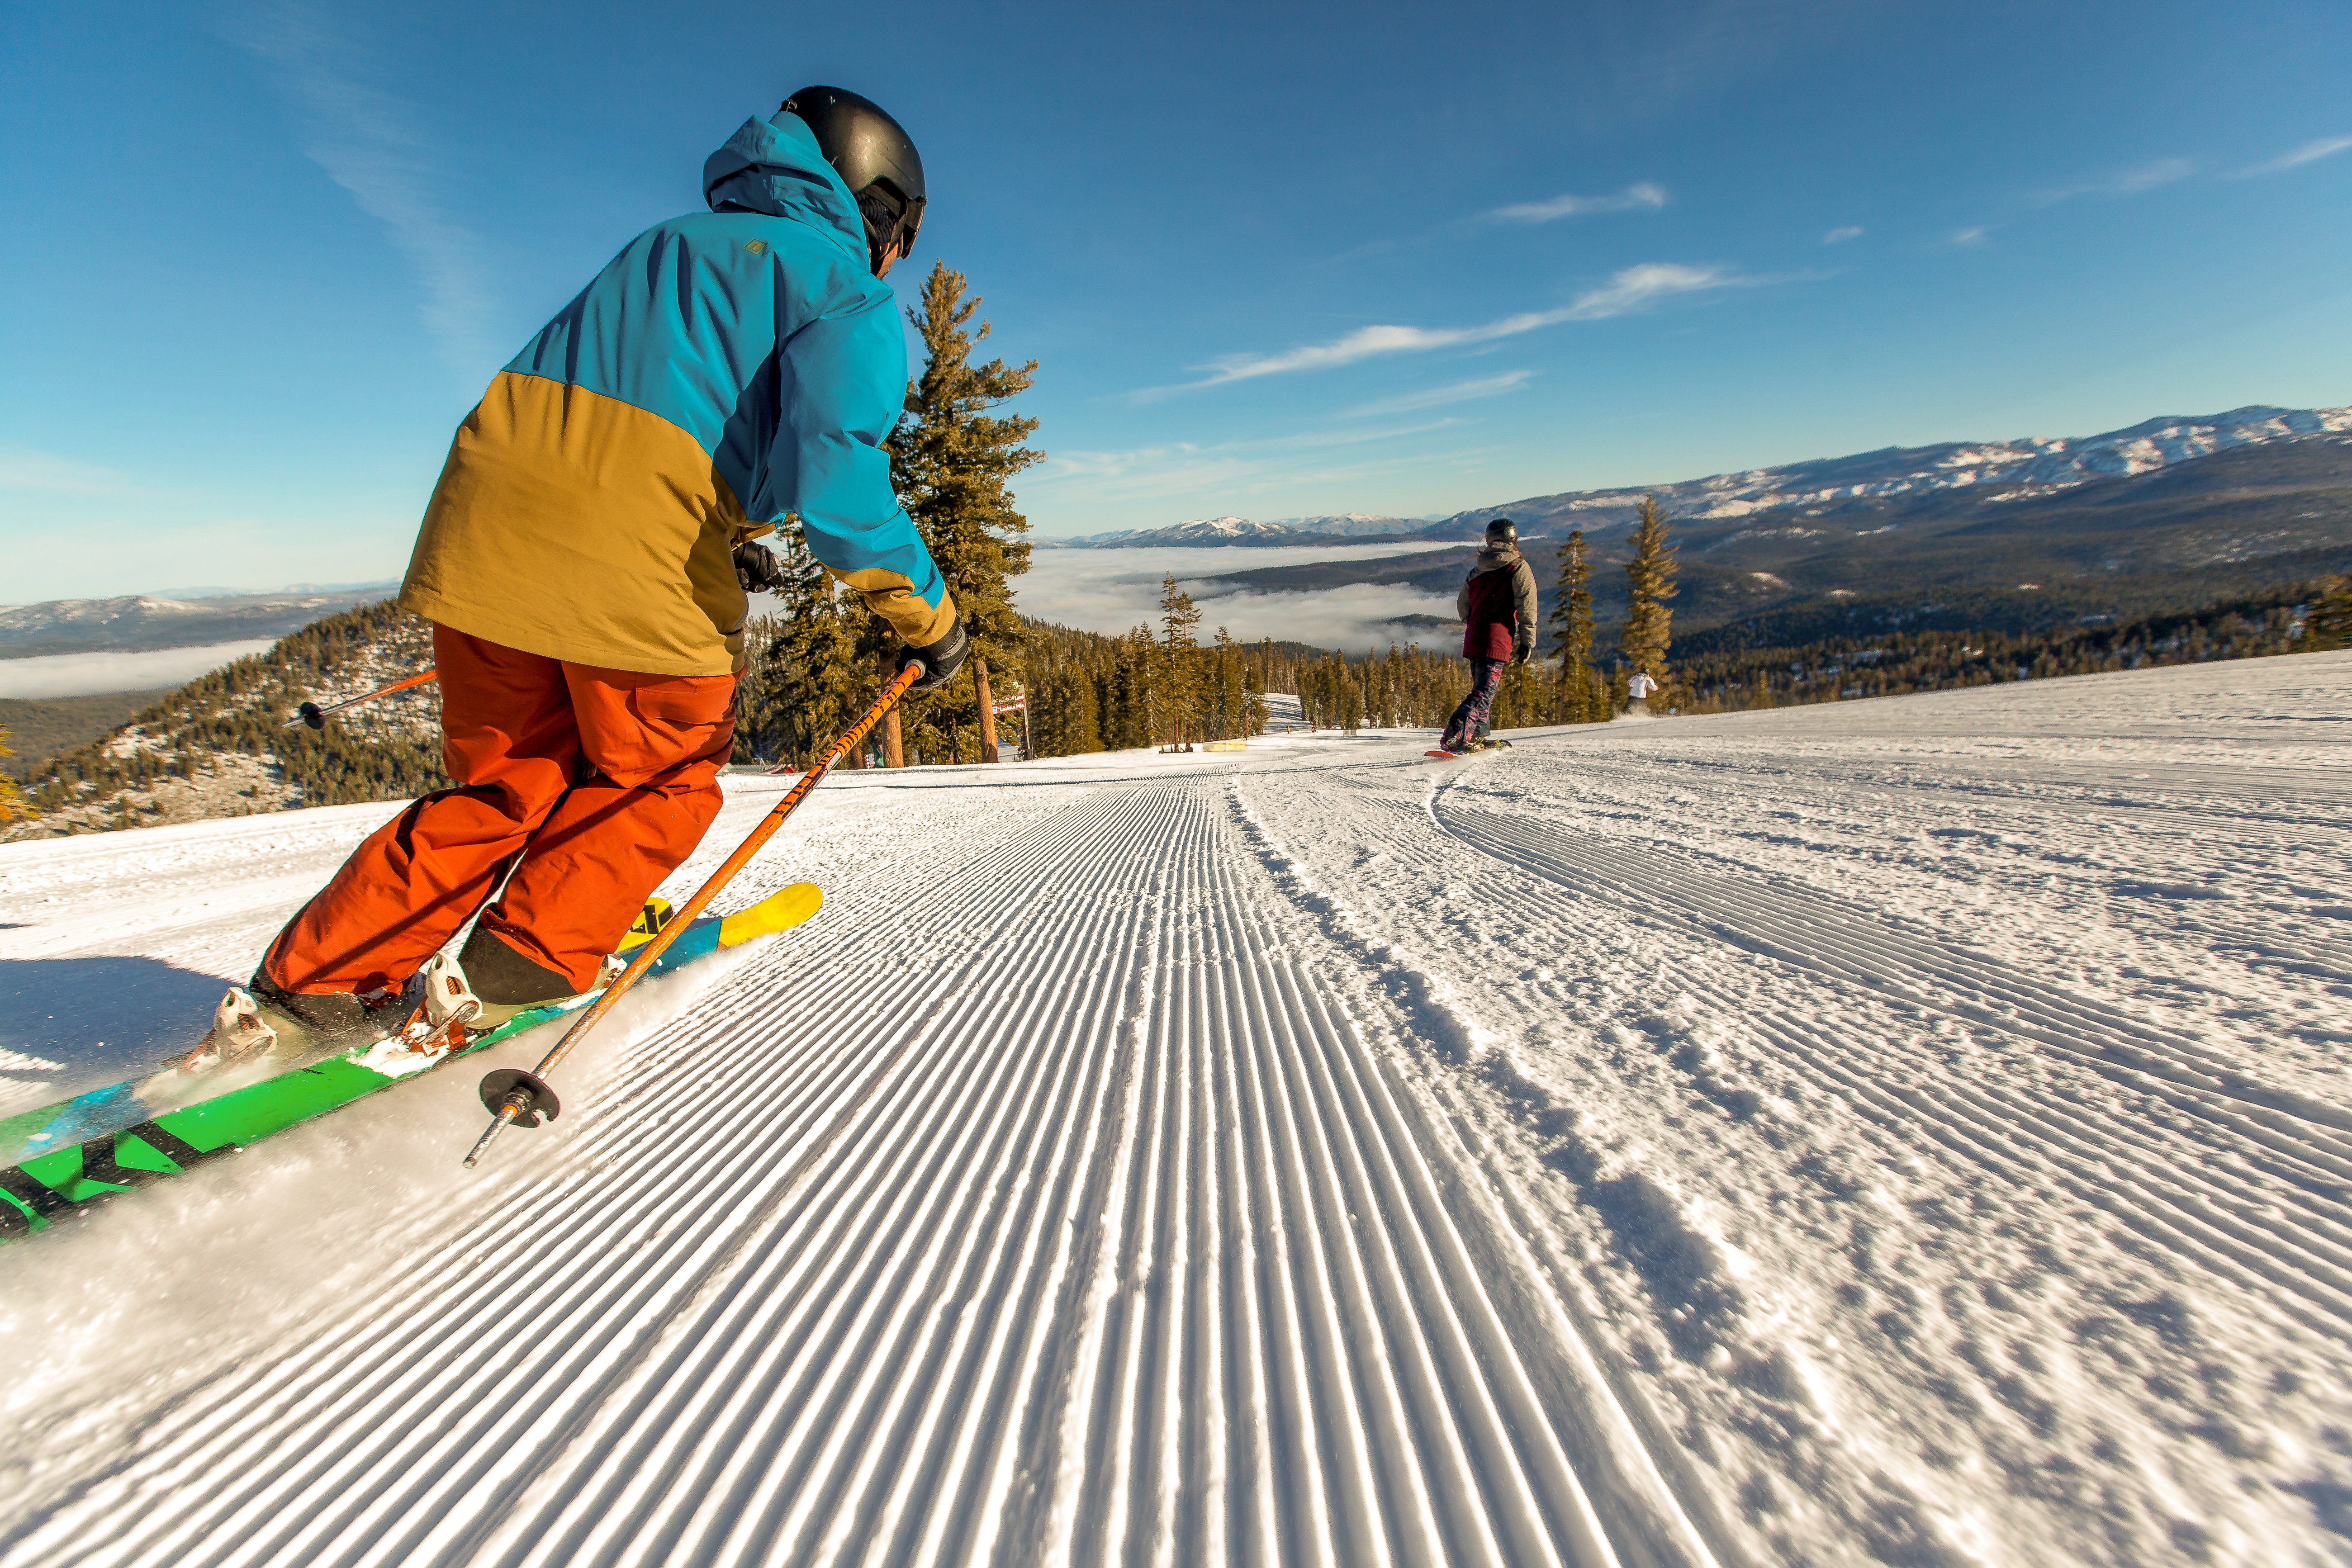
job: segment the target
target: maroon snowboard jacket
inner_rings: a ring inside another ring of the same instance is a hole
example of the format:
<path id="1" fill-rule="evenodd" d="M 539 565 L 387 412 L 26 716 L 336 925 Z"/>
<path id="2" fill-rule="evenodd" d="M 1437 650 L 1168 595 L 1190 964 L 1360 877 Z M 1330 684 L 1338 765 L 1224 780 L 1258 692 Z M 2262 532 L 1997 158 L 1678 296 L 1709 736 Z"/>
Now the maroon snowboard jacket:
<path id="1" fill-rule="evenodd" d="M 1517 550 L 1482 549 L 1457 597 L 1457 616 L 1465 623 L 1462 657 L 1507 660 L 1513 656 L 1515 642 L 1534 643 L 1537 625 L 1537 586 L 1531 566 Z"/>

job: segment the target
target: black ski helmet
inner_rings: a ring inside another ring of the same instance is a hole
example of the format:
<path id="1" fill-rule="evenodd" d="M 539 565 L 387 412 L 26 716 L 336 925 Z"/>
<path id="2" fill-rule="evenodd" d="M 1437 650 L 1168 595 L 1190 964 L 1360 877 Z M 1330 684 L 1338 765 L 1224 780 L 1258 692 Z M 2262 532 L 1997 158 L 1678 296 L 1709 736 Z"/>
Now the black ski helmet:
<path id="1" fill-rule="evenodd" d="M 1487 524 L 1485 532 L 1486 541 L 1489 546 L 1505 545 L 1516 547 L 1518 539 L 1514 522 L 1507 518 L 1496 518 Z"/>
<path id="2" fill-rule="evenodd" d="M 909 137 L 895 118 L 866 97 L 839 88 L 817 85 L 801 89 L 783 101 L 779 111 L 796 114 L 810 127 L 821 152 L 856 200 L 866 228 L 871 259 L 876 262 L 895 239 L 899 256 L 909 254 L 921 223 L 927 198 L 921 158 Z"/>

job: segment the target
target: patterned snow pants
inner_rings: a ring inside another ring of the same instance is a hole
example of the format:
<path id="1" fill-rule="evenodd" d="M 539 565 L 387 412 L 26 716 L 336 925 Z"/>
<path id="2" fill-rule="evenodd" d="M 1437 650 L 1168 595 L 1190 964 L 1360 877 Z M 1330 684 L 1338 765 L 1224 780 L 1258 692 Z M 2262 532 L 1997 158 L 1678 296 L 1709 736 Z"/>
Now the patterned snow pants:
<path id="1" fill-rule="evenodd" d="M 1508 660 L 1470 657 L 1467 661 L 1472 668 L 1473 683 L 1471 690 L 1452 715 L 1440 742 L 1441 750 L 1460 751 L 1472 738 L 1485 735 L 1490 728 L 1492 707 Z"/>

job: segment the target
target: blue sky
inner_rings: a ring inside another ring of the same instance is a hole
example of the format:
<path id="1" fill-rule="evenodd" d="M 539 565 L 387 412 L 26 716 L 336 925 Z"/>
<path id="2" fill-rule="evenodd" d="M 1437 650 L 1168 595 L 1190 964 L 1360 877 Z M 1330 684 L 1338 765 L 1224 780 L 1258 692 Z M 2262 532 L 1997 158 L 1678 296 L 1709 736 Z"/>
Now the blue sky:
<path id="1" fill-rule="evenodd" d="M 971 6 L 506 5 L 10 5 L 0 26 L 0 186 L 13 241 L 0 249 L 0 531 L 9 600 L 396 576 L 454 428 L 491 374 L 637 229 L 697 205 L 700 160 L 743 121 L 809 80 L 852 86 L 894 108 L 925 152 L 933 201 L 904 294 L 936 256 L 970 273 L 1003 353 L 1042 362 L 1030 411 L 1050 460 L 1021 484 L 1023 505 L 1046 536 L 1235 513 L 1443 512 L 1565 489 L 1630 484 L 1941 438 L 2090 433 L 2158 414 L 2352 403 L 2352 23 L 2342 3 L 1925 5 L 1858 0 L 1654 0 L 1629 5 Z"/>

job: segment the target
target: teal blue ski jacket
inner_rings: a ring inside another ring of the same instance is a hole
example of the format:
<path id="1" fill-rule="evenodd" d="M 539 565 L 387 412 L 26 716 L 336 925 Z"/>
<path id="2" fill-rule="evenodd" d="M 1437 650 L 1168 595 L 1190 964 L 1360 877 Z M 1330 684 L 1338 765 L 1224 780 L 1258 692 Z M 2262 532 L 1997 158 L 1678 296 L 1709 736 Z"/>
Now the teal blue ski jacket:
<path id="1" fill-rule="evenodd" d="M 944 582 L 891 487 L 884 443 L 903 410 L 908 366 L 894 292 L 870 274 L 863 226 L 852 196 L 797 116 L 750 120 L 705 162 L 703 185 L 711 211 L 662 222 L 637 237 L 504 368 L 459 429 L 425 519 L 400 602 L 422 616 L 493 641 L 573 662 L 671 675 L 724 674 L 737 664 L 747 603 L 731 567 L 732 548 L 794 515 L 814 556 L 917 647 L 937 640 L 954 617 Z"/>

